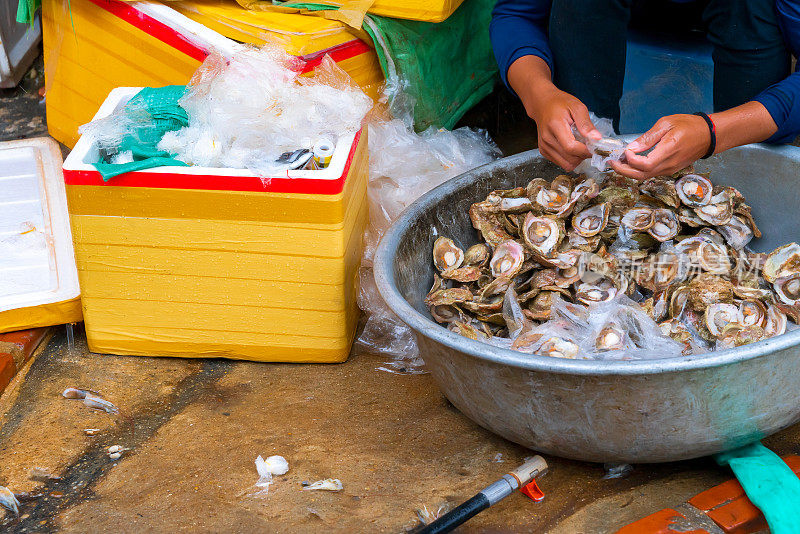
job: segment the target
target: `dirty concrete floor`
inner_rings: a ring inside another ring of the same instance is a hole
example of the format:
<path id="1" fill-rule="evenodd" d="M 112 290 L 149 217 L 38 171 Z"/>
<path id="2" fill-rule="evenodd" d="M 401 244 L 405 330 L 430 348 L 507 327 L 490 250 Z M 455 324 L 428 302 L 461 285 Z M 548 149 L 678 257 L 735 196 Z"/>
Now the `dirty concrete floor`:
<path id="1" fill-rule="evenodd" d="M 383 360 L 357 351 L 342 365 L 284 365 L 212 360 L 118 357 L 88 353 L 81 331 L 70 349 L 63 328 L 0 397 L 0 485 L 42 496 L 24 503 L 19 520 L 9 515 L 0 518 L 2 532 L 256 532 L 402 532 L 419 525 L 416 510 L 455 506 L 523 461 L 532 452 L 495 436 L 467 420 L 445 400 L 429 375 L 397 375 L 375 370 Z M 581 533 L 610 532 L 645 515 L 675 505 L 731 476 L 709 458 L 670 464 L 637 466 L 628 478 L 604 481 L 602 466 L 547 457 L 551 471 L 539 481 L 547 498 L 539 504 L 517 494 L 471 520 L 460 532 L 526 532 Z M 487 128 L 507 155 L 531 147 L 536 133 L 513 99 L 499 89 L 461 122 Z M 0 91 L 0 140 L 45 135 L 44 106 L 39 103 L 41 59 L 17 90 Z M 276 454 L 287 457 L 291 470 L 274 481 L 267 494 L 258 492 L 254 458 Z M 121 415 L 113 416 L 87 409 L 80 401 L 62 399 L 61 391 L 72 386 L 96 390 L 120 407 Z M 779 454 L 800 454 L 798 425 L 764 441 Z M 336 493 L 303 491 L 301 483 L 330 477 L 342 480 L 344 491 Z M 40 467 L 61 479 L 42 483 L 30 479 L 30 469 Z M 106 449 L 113 444 L 128 448 L 117 461 L 110 459 Z M 100 429 L 93 437 L 83 432 L 86 428 Z"/>
<path id="2" fill-rule="evenodd" d="M 42 493 L 42 497 L 23 504 L 20 520 L 7 515 L 0 526 L 4 532 L 171 532 L 182 531 L 205 532 L 402 532 L 417 526 L 416 509 L 455 506 L 524 460 L 532 452 L 488 433 L 458 413 L 439 392 L 430 375 L 397 375 L 375 370 L 381 359 L 356 351 L 341 365 L 286 365 L 228 361 L 106 356 L 88 353 L 82 333 L 77 334 L 75 348 L 68 348 L 63 328 L 0 399 L 0 483 L 17 492 Z M 645 515 L 677 503 L 730 477 L 709 458 L 670 464 L 637 466 L 627 479 L 603 480 L 603 466 L 548 457 L 550 472 L 539 481 L 547 497 L 540 504 L 516 494 L 470 521 L 460 532 L 610 532 Z M 262 494 L 256 486 L 255 457 L 276 454 L 286 457 L 291 469 Z M 69 386 L 96 390 L 120 408 L 119 416 L 87 409 L 80 401 L 63 399 L 60 393 Z M 798 453 L 798 426 L 765 441 L 780 454 Z M 304 492 L 301 482 L 340 478 L 343 492 Z M 44 483 L 31 480 L 29 473 L 36 466 L 62 478 Z M 115 444 L 128 449 L 118 461 L 111 460 L 106 449 Z M 97 435 L 86 436 L 86 428 L 101 429 Z"/>

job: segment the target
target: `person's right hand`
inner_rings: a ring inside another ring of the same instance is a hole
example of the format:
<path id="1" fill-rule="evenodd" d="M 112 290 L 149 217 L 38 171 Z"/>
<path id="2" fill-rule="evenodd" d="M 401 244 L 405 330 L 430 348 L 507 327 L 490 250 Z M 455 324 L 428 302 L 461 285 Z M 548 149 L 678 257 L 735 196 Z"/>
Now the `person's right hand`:
<path id="1" fill-rule="evenodd" d="M 523 56 L 514 62 L 508 70 L 509 83 L 521 98 L 528 114 L 537 124 L 539 150 L 543 156 L 568 171 L 572 171 L 581 161 L 592 156 L 585 144 L 575 139 L 572 129 L 573 124 L 585 139 L 598 139 L 602 137 L 591 121 L 587 107 L 577 98 L 557 88 L 551 81 L 549 68 L 543 60 L 536 56 Z"/>

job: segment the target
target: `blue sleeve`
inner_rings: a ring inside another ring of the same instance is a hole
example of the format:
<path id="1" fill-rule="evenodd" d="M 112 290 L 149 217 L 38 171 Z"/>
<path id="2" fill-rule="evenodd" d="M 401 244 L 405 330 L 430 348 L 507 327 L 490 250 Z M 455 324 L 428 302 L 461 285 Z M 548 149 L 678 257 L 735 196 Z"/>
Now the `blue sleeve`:
<path id="1" fill-rule="evenodd" d="M 517 59 L 526 55 L 535 55 L 546 61 L 552 72 L 553 68 L 552 54 L 549 47 L 546 29 L 550 10 L 551 0 L 498 0 L 493 11 L 490 26 L 490 37 L 502 80 L 508 87 L 507 74 L 508 68 Z"/>
<path id="2" fill-rule="evenodd" d="M 766 141 L 773 143 L 790 143 L 800 132 L 800 62 L 795 72 L 782 81 L 771 86 L 753 99 L 765 106 L 778 127 L 777 132 Z M 775 4 L 779 24 L 784 38 L 788 47 L 796 57 L 800 57 L 800 0 L 776 0 Z"/>

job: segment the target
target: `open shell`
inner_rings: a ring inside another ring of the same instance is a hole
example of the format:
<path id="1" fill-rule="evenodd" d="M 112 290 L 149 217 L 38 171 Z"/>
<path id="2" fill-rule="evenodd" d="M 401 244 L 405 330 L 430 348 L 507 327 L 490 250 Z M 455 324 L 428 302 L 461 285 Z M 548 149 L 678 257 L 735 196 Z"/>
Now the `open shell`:
<path id="1" fill-rule="evenodd" d="M 654 222 L 654 209 L 647 207 L 634 207 L 623 214 L 620 223 L 622 227 L 635 231 L 649 231 L 653 226 Z"/>
<path id="2" fill-rule="evenodd" d="M 708 306 L 705 311 L 705 323 L 710 333 L 716 337 L 720 337 L 724 328 L 730 324 L 742 324 L 742 317 L 739 308 L 733 304 L 723 303 L 713 303 Z"/>
<path id="3" fill-rule="evenodd" d="M 713 184 L 705 177 L 695 174 L 686 174 L 676 182 L 676 193 L 683 204 L 690 207 L 698 207 L 710 204 L 713 190 Z"/>
<path id="4" fill-rule="evenodd" d="M 490 263 L 491 274 L 495 277 L 499 277 L 512 278 L 518 274 L 524 261 L 524 251 L 522 246 L 514 240 L 507 240 L 496 247 Z"/>
<path id="5" fill-rule="evenodd" d="M 576 233 L 585 238 L 589 238 L 598 234 L 605 229 L 609 219 L 610 208 L 608 203 L 602 203 L 585 209 L 579 213 L 574 215 L 572 219 L 572 226 Z"/>
<path id="6" fill-rule="evenodd" d="M 559 220 L 555 218 L 546 216 L 536 216 L 532 212 L 527 214 L 523 223 L 521 230 L 521 236 L 525 244 L 533 251 L 546 258 L 552 256 L 561 242 L 564 236 L 564 230 L 563 223 Z"/>
<path id="7" fill-rule="evenodd" d="M 464 252 L 454 243 L 452 239 L 444 237 L 438 237 L 434 243 L 433 248 L 433 257 L 436 268 L 441 272 L 446 271 L 460 267 L 464 259 Z"/>
<path id="8" fill-rule="evenodd" d="M 680 223 L 678 217 L 673 211 L 666 209 L 657 209 L 653 211 L 653 225 L 648 229 L 648 233 L 658 241 L 663 242 L 674 238 L 678 233 L 680 229 Z"/>
<path id="9" fill-rule="evenodd" d="M 766 258 L 762 272 L 764 279 L 773 284 L 779 278 L 788 276 L 794 273 L 800 272 L 800 245 L 794 242 L 778 248 L 771 252 Z"/>

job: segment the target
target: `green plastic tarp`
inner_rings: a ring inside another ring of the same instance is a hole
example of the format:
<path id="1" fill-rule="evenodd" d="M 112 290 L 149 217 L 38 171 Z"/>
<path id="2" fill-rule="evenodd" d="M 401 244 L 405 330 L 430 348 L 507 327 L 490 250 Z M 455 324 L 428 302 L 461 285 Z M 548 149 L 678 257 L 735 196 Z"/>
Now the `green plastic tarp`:
<path id="1" fill-rule="evenodd" d="M 452 129 L 464 113 L 492 92 L 498 72 L 491 46 L 488 31 L 494 0 L 465 0 L 455 12 L 443 22 L 437 23 L 395 19 L 367 14 L 363 20 L 363 28 L 373 40 L 384 74 L 389 82 L 402 85 L 405 93 L 414 103 L 413 115 L 416 129 L 420 131 L 432 126 Z M 291 1 L 290 7 L 312 12 L 337 9 L 329 5 Z M 270 0 L 239 0 L 240 4 L 252 9 L 268 10 L 275 7 Z"/>

